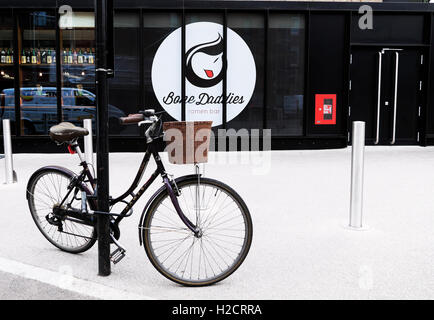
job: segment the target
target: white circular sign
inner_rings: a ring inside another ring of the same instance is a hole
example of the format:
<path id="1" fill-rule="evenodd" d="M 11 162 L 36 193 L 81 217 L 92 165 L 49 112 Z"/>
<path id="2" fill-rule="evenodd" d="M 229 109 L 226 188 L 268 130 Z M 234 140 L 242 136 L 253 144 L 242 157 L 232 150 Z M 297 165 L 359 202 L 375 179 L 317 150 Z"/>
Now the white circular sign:
<path id="1" fill-rule="evenodd" d="M 229 28 L 227 28 L 227 64 L 223 60 L 223 26 L 217 23 L 205 22 L 197 22 L 186 25 L 186 33 L 185 90 L 186 96 L 181 98 L 181 27 L 175 30 L 161 43 L 154 57 L 151 74 L 153 90 L 161 106 L 176 120 L 181 120 L 181 101 L 185 99 L 187 121 L 213 121 L 213 126 L 222 125 L 223 79 L 224 67 L 227 71 L 227 121 L 234 119 L 248 104 L 254 91 L 256 79 L 256 70 L 254 58 L 248 46 L 240 36 Z"/>

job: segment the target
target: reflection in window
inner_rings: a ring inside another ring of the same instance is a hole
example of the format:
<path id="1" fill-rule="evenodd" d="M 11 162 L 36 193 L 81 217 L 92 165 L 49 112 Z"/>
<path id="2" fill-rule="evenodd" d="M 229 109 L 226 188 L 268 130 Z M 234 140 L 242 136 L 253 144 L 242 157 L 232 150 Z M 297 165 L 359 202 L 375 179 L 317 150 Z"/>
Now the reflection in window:
<path id="1" fill-rule="evenodd" d="M 20 84 L 21 90 L 20 94 L 21 114 L 21 134 L 28 135 L 43 134 L 47 134 L 50 127 L 57 123 L 56 83 L 55 49 L 56 45 L 56 21 L 54 11 L 36 11 L 32 12 L 24 12 L 19 16 L 18 33 L 19 46 Z"/>
<path id="2" fill-rule="evenodd" d="M 144 51 L 143 55 L 144 63 L 144 80 L 145 92 L 144 103 L 147 108 L 153 108 L 159 111 L 163 110 L 155 95 L 152 84 L 151 74 L 153 59 L 157 50 L 162 42 L 168 35 L 181 26 L 181 15 L 177 13 L 165 12 L 153 12 L 151 13 L 144 13 L 143 21 L 144 25 Z M 179 61 L 181 60 L 181 37 L 179 37 L 179 49 L 173 51 L 168 54 L 167 59 L 175 59 Z M 174 119 L 165 113 L 162 120 L 167 121 L 173 121 Z M 181 78 L 179 73 L 178 79 L 179 78 L 179 89 L 181 86 Z M 173 88 L 174 91 L 177 88 Z"/>
<path id="3" fill-rule="evenodd" d="M 14 64 L 13 56 L 14 52 L 13 43 L 13 26 L 12 11 L 2 10 L 0 13 L 0 135 L 2 135 L 2 119 L 11 119 L 11 133 L 15 135 L 15 114 L 14 87 L 14 75 L 13 62 Z"/>
<path id="4" fill-rule="evenodd" d="M 240 129 L 241 128 L 254 129 L 263 127 L 263 107 L 264 103 L 263 99 L 264 87 L 263 73 L 264 67 L 264 53 L 265 45 L 264 38 L 265 34 L 264 25 L 264 20 L 263 15 L 259 14 L 229 13 L 227 19 L 228 27 L 237 33 L 245 41 L 253 55 L 256 67 L 256 83 L 254 91 L 249 103 L 241 113 L 228 123 L 228 128 Z M 231 50 L 230 45 L 228 42 L 228 50 Z M 230 93 L 230 88 L 227 89 Z"/>
<path id="5" fill-rule="evenodd" d="M 83 126 L 83 119 L 93 119 L 93 126 L 95 126 L 96 115 L 95 82 L 95 50 L 94 27 L 94 12 L 74 12 L 72 18 L 66 20 L 64 15 L 60 16 L 59 20 L 60 32 L 61 84 L 62 88 L 61 92 L 62 115 L 63 121 L 67 121 L 79 126 Z"/>
<path id="6" fill-rule="evenodd" d="M 267 113 L 267 127 L 272 129 L 272 135 L 302 135 L 303 129 L 304 65 L 305 43 L 305 32 L 304 15 L 300 14 L 270 14 L 269 27 L 269 47 L 274 49 L 269 51 L 269 93 Z"/>
<path id="7" fill-rule="evenodd" d="M 115 120 L 115 115 L 122 116 L 132 113 L 136 113 L 143 108 L 140 104 L 140 97 L 139 46 L 140 41 L 139 36 L 139 15 L 135 13 L 125 12 L 116 12 L 114 19 L 115 57 L 115 77 L 109 81 L 109 109 L 111 121 L 109 124 L 110 134 L 135 135 L 139 135 L 139 127 L 136 125 L 120 126 L 118 121 Z"/>

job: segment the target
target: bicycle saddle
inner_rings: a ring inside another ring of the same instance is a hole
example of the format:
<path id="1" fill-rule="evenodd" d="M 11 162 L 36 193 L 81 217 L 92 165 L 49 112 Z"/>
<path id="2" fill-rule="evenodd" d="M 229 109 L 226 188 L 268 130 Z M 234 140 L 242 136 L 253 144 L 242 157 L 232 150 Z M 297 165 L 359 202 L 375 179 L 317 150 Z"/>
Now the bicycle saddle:
<path id="1" fill-rule="evenodd" d="M 88 130 L 84 128 L 78 127 L 69 122 L 62 122 L 57 125 L 51 127 L 49 131 L 49 136 L 50 134 L 51 139 L 59 143 L 62 143 L 74 140 L 74 139 L 85 136 L 89 134 Z"/>

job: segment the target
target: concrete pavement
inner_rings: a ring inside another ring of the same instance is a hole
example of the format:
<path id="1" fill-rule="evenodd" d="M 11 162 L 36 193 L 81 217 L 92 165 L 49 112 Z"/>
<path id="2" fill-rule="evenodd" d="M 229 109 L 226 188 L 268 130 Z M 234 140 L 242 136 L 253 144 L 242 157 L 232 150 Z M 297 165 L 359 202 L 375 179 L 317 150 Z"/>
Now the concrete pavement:
<path id="1" fill-rule="evenodd" d="M 143 249 L 138 242 L 137 227 L 140 214 L 146 200 L 161 184 L 160 178 L 137 204 L 134 215 L 121 224 L 121 243 L 127 247 L 127 257 L 112 268 L 112 276 L 104 278 L 97 276 L 97 255 L 96 246 L 84 254 L 72 255 L 59 251 L 44 239 L 32 221 L 25 198 L 25 185 L 32 172 L 44 165 L 55 164 L 79 170 L 77 158 L 68 154 L 19 154 L 14 156 L 14 164 L 20 183 L 12 185 L 0 185 L 0 257 L 54 272 L 69 269 L 74 278 L 135 295 L 160 299 L 434 299 L 434 233 L 434 147 L 367 147 L 365 163 L 365 197 L 364 212 L 368 230 L 359 232 L 346 229 L 349 210 L 350 160 L 351 149 L 271 152 L 267 154 L 252 153 L 250 162 L 244 163 L 243 154 L 220 153 L 210 155 L 210 162 L 206 167 L 206 175 L 226 182 L 238 191 L 247 203 L 253 217 L 254 231 L 252 248 L 244 264 L 229 278 L 215 286 L 203 288 L 185 288 L 170 282 L 159 274 L 149 262 Z M 117 195 L 127 188 L 133 178 L 141 160 L 141 154 L 124 153 L 110 155 L 111 172 L 110 185 L 112 195 Z M 192 173 L 192 166 L 167 165 L 166 169 L 177 176 Z M 3 163 L 0 159 L 0 182 L 4 181 Z M 38 291 L 33 296 L 46 297 Z M 153 163 L 148 172 L 154 169 Z"/>
<path id="2" fill-rule="evenodd" d="M 49 285 L 39 281 L 29 279 L 9 273 L 4 272 L 0 272 L 0 300 L 29 300 L 33 299 L 50 300 L 91 300 L 95 299 L 86 295 L 79 294 L 66 290 L 60 288 L 56 286 Z"/>

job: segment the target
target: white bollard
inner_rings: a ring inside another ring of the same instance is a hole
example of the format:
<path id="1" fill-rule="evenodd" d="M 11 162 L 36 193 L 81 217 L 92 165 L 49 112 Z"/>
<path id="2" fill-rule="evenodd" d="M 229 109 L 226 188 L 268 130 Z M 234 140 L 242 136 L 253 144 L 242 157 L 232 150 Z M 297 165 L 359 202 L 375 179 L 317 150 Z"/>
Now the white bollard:
<path id="1" fill-rule="evenodd" d="M 89 134 L 88 135 L 84 137 L 84 145 L 86 162 L 89 164 L 93 166 L 94 165 L 93 156 L 93 142 L 92 123 L 92 119 L 84 119 L 84 128 L 88 130 Z"/>
<path id="2" fill-rule="evenodd" d="M 352 152 L 351 175 L 351 192 L 350 209 L 349 228 L 360 229 L 362 228 L 363 198 L 363 189 L 364 167 L 365 131 L 365 122 L 359 121 L 354 121 L 352 129 Z"/>
<path id="3" fill-rule="evenodd" d="M 11 140 L 10 121 L 9 119 L 3 119 L 2 124 L 3 122 L 3 134 L 4 146 L 5 168 L 5 184 L 11 184 L 17 181 L 16 176 L 14 173 L 13 167 L 12 146 Z"/>

